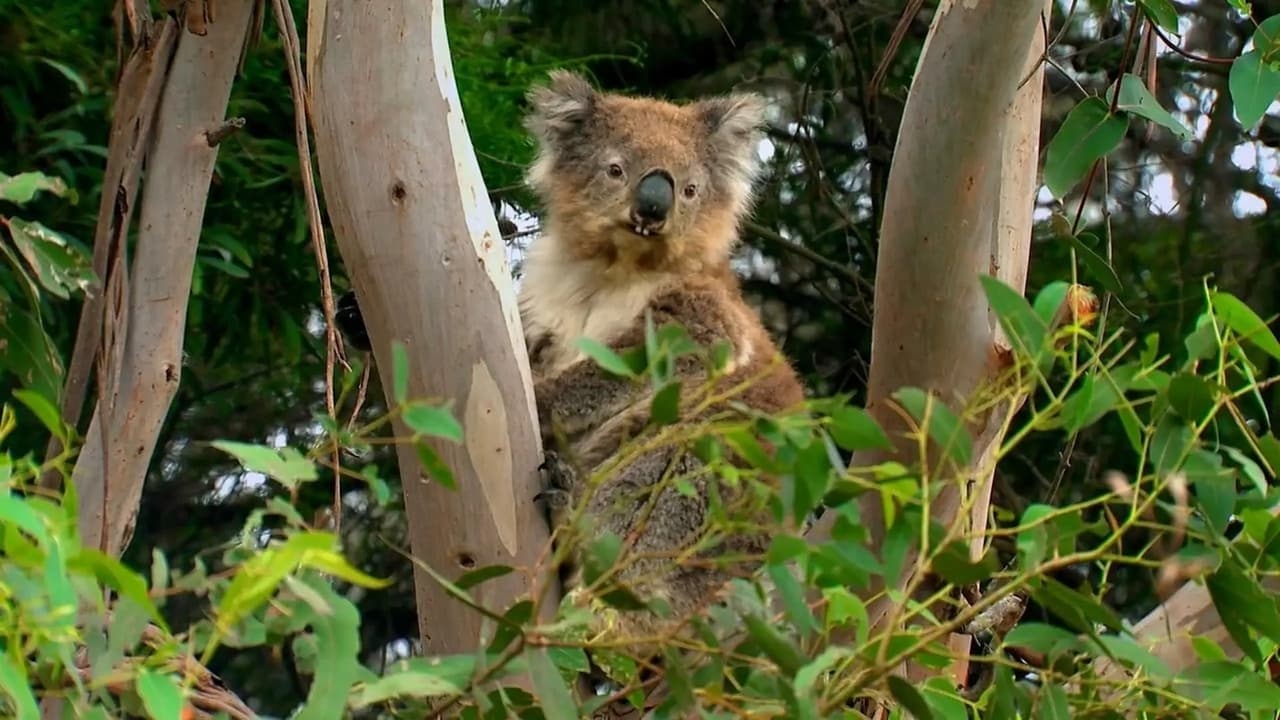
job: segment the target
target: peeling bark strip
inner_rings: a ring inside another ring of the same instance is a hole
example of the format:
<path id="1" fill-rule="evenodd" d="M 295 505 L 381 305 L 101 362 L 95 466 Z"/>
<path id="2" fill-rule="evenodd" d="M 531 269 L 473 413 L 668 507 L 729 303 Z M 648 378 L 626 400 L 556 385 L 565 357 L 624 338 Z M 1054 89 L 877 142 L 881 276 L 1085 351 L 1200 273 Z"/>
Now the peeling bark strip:
<path id="1" fill-rule="evenodd" d="M 136 254 L 125 285 L 123 243 L 118 243 L 119 272 L 111 273 L 107 296 L 116 295 L 119 303 L 105 319 L 100 397 L 73 474 L 79 496 L 79 521 L 83 538 L 99 538 L 102 551 L 118 556 L 131 537 L 146 474 L 162 424 L 179 384 L 185 320 L 195 256 L 217 149 L 209 147 L 205 133 L 222 125 L 232 84 L 254 10 L 255 0 L 221 0 L 204 36 L 178 31 L 172 18 L 165 20 L 163 32 L 176 33 L 176 50 L 162 87 L 153 135 L 145 146 L 148 170 L 141 196 Z M 122 158 L 136 183 L 137 159 L 127 151 Z M 103 249 L 104 264 L 112 260 L 109 242 Z M 81 334 L 98 331 L 82 323 Z M 127 224 L 117 225 L 122 238 Z M 87 322 L 94 323 L 86 305 Z"/>
<path id="2" fill-rule="evenodd" d="M 465 443 L 430 442 L 456 475 L 458 489 L 452 492 L 428 480 L 412 446 L 397 445 L 413 555 L 445 576 L 455 579 L 469 567 L 500 564 L 533 569 L 549 535 L 545 521 L 532 499 L 538 491 L 539 442 L 527 356 L 503 245 L 464 123 L 450 59 L 441 0 L 315 0 L 308 6 L 307 61 L 318 164 L 334 234 L 358 299 L 386 391 L 390 394 L 391 341 L 403 342 L 408 352 L 410 398 L 449 398 L 464 428 Z M 423 570 L 415 568 L 417 608 L 424 647 L 427 654 L 471 652 L 481 637 L 481 616 L 448 596 Z M 513 573 L 473 589 L 477 601 L 500 611 L 531 588 L 527 573 Z M 553 610 L 559 599 L 549 592 L 542 607 Z M 397 420 L 396 435 L 413 434 Z"/>
<path id="3" fill-rule="evenodd" d="M 117 9 L 129 8 L 129 26 L 137 42 L 121 70 L 108 145 L 109 149 L 94 239 L 93 271 L 96 282 L 86 295 L 68 368 L 60 407 L 63 420 L 77 427 L 83 411 L 90 373 L 101 346 L 106 289 L 110 279 L 108 270 L 113 249 L 120 246 L 130 224 L 142 163 L 152 136 L 152 127 L 179 33 L 177 22 L 169 17 L 160 26 L 134 18 L 132 5 L 123 2 Z M 61 475 L 52 469 L 41 478 L 42 487 L 57 489 Z M 50 440 L 45 457 L 52 459 L 64 450 L 56 437 Z"/>

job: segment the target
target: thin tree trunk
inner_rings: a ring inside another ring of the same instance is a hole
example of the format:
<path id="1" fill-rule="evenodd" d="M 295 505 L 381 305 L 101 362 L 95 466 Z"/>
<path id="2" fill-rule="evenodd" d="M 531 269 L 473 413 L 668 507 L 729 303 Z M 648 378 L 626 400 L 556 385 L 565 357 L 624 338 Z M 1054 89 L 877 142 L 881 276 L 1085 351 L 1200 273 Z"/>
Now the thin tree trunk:
<path id="1" fill-rule="evenodd" d="M 465 443 L 430 442 L 455 475 L 458 489 L 451 491 L 428 477 L 412 446 L 398 446 L 412 549 L 418 559 L 449 578 L 491 563 L 531 569 L 549 536 L 545 520 L 535 504 L 540 447 L 526 351 L 504 248 L 465 126 L 450 59 L 441 0 L 314 0 L 308 12 L 307 62 L 320 175 L 336 239 L 365 320 L 384 387 L 391 393 L 391 341 L 403 342 L 409 357 L 409 397 L 450 399 L 465 431 Z M 414 569 L 420 631 L 426 653 L 472 652 L 480 641 L 482 616 L 450 597 L 426 572 Z M 500 611 L 530 588 L 530 577 L 517 571 L 472 590 L 474 599 Z M 397 419 L 397 435 L 413 434 Z"/>
<path id="2" fill-rule="evenodd" d="M 936 12 L 909 95 L 889 177 L 877 270 L 868 410 L 895 440 L 892 450 L 857 454 L 855 465 L 865 467 L 893 459 L 910 464 L 921 460 L 931 482 L 949 482 L 931 503 L 932 520 L 950 528 L 964 503 L 970 503 L 973 519 L 984 526 L 990 491 L 990 452 L 1002 441 L 1001 420 L 1021 401 L 1017 398 L 979 418 L 972 418 L 974 467 L 958 469 L 980 479 L 966 500 L 953 470 L 942 468 L 934 446 L 925 458 L 917 458 L 916 442 L 903 436 L 908 429 L 889 396 L 907 386 L 926 389 L 958 412 L 973 392 L 999 369 L 994 360 L 1004 342 L 979 283 L 979 274 L 993 275 L 1021 291 L 1025 282 L 1037 163 L 1041 73 L 1031 71 L 1043 47 L 1041 16 L 1052 8 L 1048 3 L 1001 2 L 961 3 L 943 1 Z M 862 499 L 861 517 L 870 530 L 874 552 L 882 547 L 885 531 L 880 496 L 870 493 Z M 893 603 L 885 597 L 868 607 L 873 626 L 880 629 Z M 817 539 L 829 538 L 833 514 L 826 514 L 812 530 Z M 904 564 L 905 576 L 888 580 L 901 589 L 916 569 L 914 551 Z M 878 583 L 862 594 L 867 598 L 884 587 Z"/>
<path id="3" fill-rule="evenodd" d="M 132 266 L 125 262 L 124 228 L 118 234 L 119 243 L 108 252 L 104 345 L 100 365 L 99 399 L 72 475 L 78 492 L 80 530 L 86 542 L 118 556 L 131 538 L 145 477 L 163 421 L 177 390 L 181 374 L 184 331 L 193 268 L 217 149 L 205 134 L 222 126 L 232 83 L 245 46 L 255 0 L 223 0 L 200 36 L 186 28 L 180 34 L 158 108 L 139 208 L 139 228 Z M 90 313 L 85 321 L 98 321 Z"/>

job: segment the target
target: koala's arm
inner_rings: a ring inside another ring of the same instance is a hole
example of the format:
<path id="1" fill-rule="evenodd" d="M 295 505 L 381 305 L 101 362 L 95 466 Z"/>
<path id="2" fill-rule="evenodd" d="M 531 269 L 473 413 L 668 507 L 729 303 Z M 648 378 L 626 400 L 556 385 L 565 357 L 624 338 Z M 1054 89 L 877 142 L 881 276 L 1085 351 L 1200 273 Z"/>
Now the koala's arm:
<path id="1" fill-rule="evenodd" d="M 534 385 L 539 417 L 545 428 L 552 426 L 572 435 L 616 415 L 634 404 L 647 390 L 643 382 L 615 375 L 601 368 L 589 357 L 574 363 L 555 375 L 542 379 Z M 730 311 L 720 293 L 713 289 L 688 288 L 665 291 L 656 296 L 647 306 L 655 328 L 672 323 L 682 325 L 695 343 L 707 348 L 721 340 L 736 346 Z M 643 312 L 631 326 L 606 344 L 615 353 L 644 345 L 645 321 Z M 675 375 L 687 384 L 705 379 L 707 369 L 698 358 L 685 356 L 675 362 Z"/>

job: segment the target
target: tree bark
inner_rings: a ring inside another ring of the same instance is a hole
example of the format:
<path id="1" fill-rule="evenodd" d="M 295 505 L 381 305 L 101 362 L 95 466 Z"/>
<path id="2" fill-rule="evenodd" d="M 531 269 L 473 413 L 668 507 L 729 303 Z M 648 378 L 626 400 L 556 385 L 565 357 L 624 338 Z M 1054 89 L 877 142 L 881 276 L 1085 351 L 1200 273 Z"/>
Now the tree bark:
<path id="1" fill-rule="evenodd" d="M 1041 13 L 1051 11 L 1050 3 L 944 2 L 936 11 L 907 100 L 888 183 L 877 270 L 868 409 L 894 441 L 892 449 L 856 454 L 854 464 L 863 468 L 893 459 L 910 464 L 921 460 L 928 481 L 946 483 L 930 507 L 934 521 L 951 527 L 963 503 L 962 480 L 940 466 L 935 447 L 919 459 L 905 423 L 893 406 L 889 395 L 906 386 L 927 390 L 958 412 L 975 389 L 995 375 L 1000 347 L 1005 344 L 979 283 L 979 274 L 993 275 L 1021 291 L 1025 282 L 1037 166 L 1041 73 L 1034 69 L 1043 47 Z M 1002 440 L 1002 419 L 1021 401 L 1012 397 L 1007 404 L 972 420 L 974 464 L 958 470 L 978 480 L 970 498 L 973 520 L 984 526 L 990 492 L 991 454 Z M 862 498 L 861 513 L 877 553 L 882 546 L 886 529 L 879 494 L 869 493 Z M 873 628 L 879 629 L 893 602 L 883 597 L 868 607 Z M 812 529 L 818 539 L 829 538 L 834 514 L 826 514 Z M 905 576 L 887 580 L 900 589 L 914 570 L 915 551 L 904 564 Z M 878 582 L 862 594 L 868 598 L 884 587 Z"/>
<path id="2" fill-rule="evenodd" d="M 336 239 L 366 323 L 384 388 L 391 393 L 391 341 L 403 342 L 409 356 L 409 397 L 451 399 L 465 432 L 465 443 L 430 442 L 457 478 L 456 492 L 429 480 L 412 446 L 397 447 L 412 548 L 416 558 L 449 577 L 492 563 L 532 569 L 548 537 L 546 521 L 535 504 L 540 445 L 527 356 L 504 248 L 465 126 L 450 59 L 441 0 L 330 0 L 313 2 L 309 8 L 307 58 L 320 175 Z M 426 653 L 472 652 L 480 640 L 482 616 L 454 600 L 421 568 L 414 568 L 419 624 Z M 531 577 L 518 571 L 472 590 L 474 599 L 500 611 L 531 587 Z M 397 435 L 413 434 L 397 419 Z"/>
<path id="3" fill-rule="evenodd" d="M 164 418 L 177 391 L 181 373 L 185 323 L 195 257 L 217 150 L 207 142 L 206 133 L 221 125 L 254 10 L 254 0 L 224 0 L 201 35 L 182 30 L 161 96 L 140 202 L 139 228 L 132 265 L 127 273 L 122 229 L 108 274 L 104 341 L 98 402 L 72 475 L 78 493 L 80 530 L 86 542 L 118 557 L 131 538 L 146 474 Z"/>

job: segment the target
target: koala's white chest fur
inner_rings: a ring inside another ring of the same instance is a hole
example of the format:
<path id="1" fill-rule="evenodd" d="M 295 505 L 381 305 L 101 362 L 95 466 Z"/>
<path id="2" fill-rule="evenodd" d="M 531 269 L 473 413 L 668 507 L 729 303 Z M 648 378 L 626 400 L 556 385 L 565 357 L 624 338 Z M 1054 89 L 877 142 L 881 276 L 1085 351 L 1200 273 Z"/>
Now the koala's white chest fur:
<path id="1" fill-rule="evenodd" d="M 530 249 L 519 301 L 526 339 L 549 334 L 553 344 L 544 351 L 544 372 L 555 371 L 586 357 L 577 346 L 577 339 L 586 337 L 601 343 L 607 343 L 632 324 L 667 278 L 660 275 L 643 275 L 622 278 L 609 276 L 594 264 L 567 258 L 558 253 L 551 238 L 544 237 Z"/>

